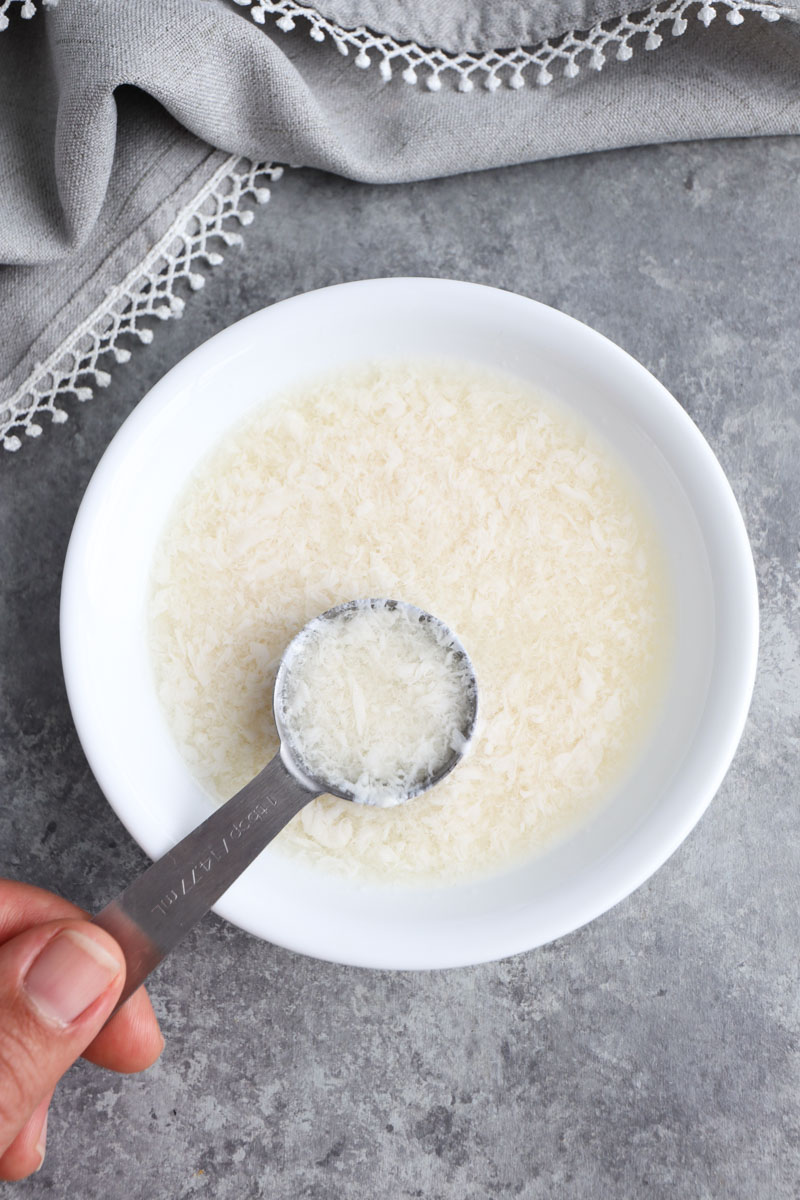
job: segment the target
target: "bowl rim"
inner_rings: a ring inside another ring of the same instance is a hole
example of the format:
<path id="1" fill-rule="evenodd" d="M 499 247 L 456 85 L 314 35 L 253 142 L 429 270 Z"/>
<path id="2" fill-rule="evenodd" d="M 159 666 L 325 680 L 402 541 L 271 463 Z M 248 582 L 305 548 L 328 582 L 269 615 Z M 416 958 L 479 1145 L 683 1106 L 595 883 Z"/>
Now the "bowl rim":
<path id="1" fill-rule="evenodd" d="M 217 363 L 250 326 L 255 328 L 274 312 L 291 310 L 302 323 L 304 310 L 325 294 L 334 302 L 340 292 L 371 289 L 378 304 L 381 292 L 423 288 L 438 292 L 442 301 L 469 290 L 481 303 L 524 305 L 532 316 L 545 314 L 599 353 L 618 356 L 619 362 L 638 374 L 652 404 L 680 440 L 702 481 L 709 510 L 726 534 L 728 565 L 737 583 L 738 635 L 734 677 L 715 714 L 722 729 L 710 751 L 707 747 L 693 796 L 682 796 L 681 804 L 654 839 L 650 822 L 642 821 L 625 844 L 624 864 L 606 865 L 603 895 L 581 895 L 560 915 L 554 914 L 542 936 L 526 938 L 518 923 L 504 933 L 497 933 L 467 954 L 456 938 L 452 951 L 422 946 L 398 959 L 392 948 L 354 947 L 332 954 L 309 935 L 288 936 L 245 913 L 225 895 L 213 910 L 251 933 L 308 956 L 358 966 L 388 969 L 437 969 L 489 962 L 532 949 L 566 935 L 601 915 L 641 886 L 677 849 L 697 823 L 715 795 L 731 763 L 743 731 L 753 691 L 758 656 L 759 612 L 755 569 L 744 521 L 730 484 L 706 439 L 681 405 L 645 367 L 609 338 L 569 315 L 524 295 L 482 284 L 439 278 L 398 276 L 337 284 L 296 295 L 254 312 L 224 328 L 183 357 L 153 385 L 119 427 L 99 461 L 82 498 L 67 549 L 62 580 L 60 618 L 62 664 L 68 700 L 78 736 L 91 769 L 109 804 L 136 842 L 152 857 L 157 839 L 146 832 L 136 813 L 115 799 L 114 765 L 91 718 L 92 704 L 73 633 L 82 620 L 82 565 L 105 494 L 132 446 L 203 363 Z"/>

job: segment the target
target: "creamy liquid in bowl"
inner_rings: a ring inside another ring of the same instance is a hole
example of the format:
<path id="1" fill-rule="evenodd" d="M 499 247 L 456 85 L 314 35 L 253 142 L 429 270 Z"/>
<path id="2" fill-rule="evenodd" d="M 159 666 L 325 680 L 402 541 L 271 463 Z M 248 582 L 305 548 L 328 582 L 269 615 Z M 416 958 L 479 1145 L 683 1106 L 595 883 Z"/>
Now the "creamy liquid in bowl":
<path id="1" fill-rule="evenodd" d="M 274 844 L 320 869 L 398 882 L 465 879 L 501 870 L 545 849 L 596 811 L 641 750 L 664 687 L 672 624 L 657 533 L 627 471 L 581 421 L 510 377 L 446 364 L 380 363 L 324 377 L 264 404 L 229 434 L 195 472 L 168 521 L 153 564 L 149 631 L 157 689 L 167 720 L 190 771 L 215 799 L 224 800 L 256 774 L 278 747 L 270 700 L 278 662 L 289 640 L 315 615 L 357 596 L 397 596 L 443 618 L 468 647 L 480 687 L 479 723 L 470 756 L 431 791 L 397 808 L 372 808 L 325 796 L 306 806 Z"/>

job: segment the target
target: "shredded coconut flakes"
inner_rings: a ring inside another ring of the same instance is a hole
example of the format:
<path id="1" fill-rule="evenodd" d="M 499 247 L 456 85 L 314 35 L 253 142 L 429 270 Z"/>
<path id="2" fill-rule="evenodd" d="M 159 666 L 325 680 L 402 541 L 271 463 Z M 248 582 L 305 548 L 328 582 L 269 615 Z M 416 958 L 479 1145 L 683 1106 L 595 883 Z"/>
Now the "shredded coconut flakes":
<path id="1" fill-rule="evenodd" d="M 291 750 L 305 774 L 328 784 L 331 791 L 346 794 L 361 803 L 388 807 L 405 801 L 446 771 L 467 741 L 474 712 L 474 681 L 468 661 L 445 626 L 413 607 L 397 603 L 390 598 L 360 600 L 310 624 L 293 642 L 284 657 L 284 669 L 278 687 L 279 716 Z"/>
<path id="2" fill-rule="evenodd" d="M 467 645 L 480 685 L 480 720 L 471 753 L 446 780 L 406 805 L 378 809 L 327 796 L 309 803 L 280 836 L 275 845 L 317 867 L 353 876 L 411 882 L 475 877 L 506 868 L 542 850 L 596 809 L 638 752 L 663 684 L 668 621 L 660 551 L 654 529 L 628 475 L 583 423 L 512 378 L 445 364 L 382 363 L 332 375 L 268 402 L 227 437 L 193 477 L 168 523 L 154 563 L 150 614 L 152 650 L 158 693 L 189 770 L 217 800 L 226 799 L 258 772 L 279 745 L 270 706 L 275 673 L 286 644 L 312 617 L 356 596 L 397 596 L 441 617 Z"/>

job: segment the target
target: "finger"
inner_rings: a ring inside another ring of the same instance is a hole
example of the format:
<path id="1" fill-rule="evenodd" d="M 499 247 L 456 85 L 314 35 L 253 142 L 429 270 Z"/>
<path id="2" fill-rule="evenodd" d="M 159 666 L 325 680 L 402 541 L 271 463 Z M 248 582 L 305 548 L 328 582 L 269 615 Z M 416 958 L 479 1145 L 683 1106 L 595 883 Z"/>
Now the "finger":
<path id="1" fill-rule="evenodd" d="M 49 892 L 34 886 L 10 880 L 0 879 L 0 944 L 29 928 L 49 921 L 61 919 L 67 920 L 86 916 L 83 910 L 66 900 Z"/>
<path id="2" fill-rule="evenodd" d="M 20 1180 L 39 1170 L 44 1160 L 46 1145 L 48 1109 L 53 1093 L 49 1092 L 35 1109 L 32 1115 L 0 1159 L 0 1180 L 11 1181 Z"/>
<path id="3" fill-rule="evenodd" d="M 124 983 L 125 963 L 120 947 L 106 932 L 84 920 L 55 921 L 26 930 L 0 947 L 0 1153 L 4 1153 L 40 1102 L 51 1091 L 62 1074 L 96 1036 L 114 1006 Z"/>
<path id="4" fill-rule="evenodd" d="M 156 1060 L 164 1046 L 158 1023 L 146 993 L 141 989 L 135 993 L 87 1048 L 82 1057 L 99 1066 L 125 1073 L 143 1071 Z M 32 885 L 0 879 L 0 943 L 33 926 L 55 919 L 86 918 L 86 912 L 64 899 Z"/>
<path id="5" fill-rule="evenodd" d="M 140 1072 L 153 1064 L 164 1048 L 164 1040 L 149 998 L 144 988 L 139 988 L 126 1002 L 83 1052 L 83 1057 L 94 1064 L 122 1073 Z"/>

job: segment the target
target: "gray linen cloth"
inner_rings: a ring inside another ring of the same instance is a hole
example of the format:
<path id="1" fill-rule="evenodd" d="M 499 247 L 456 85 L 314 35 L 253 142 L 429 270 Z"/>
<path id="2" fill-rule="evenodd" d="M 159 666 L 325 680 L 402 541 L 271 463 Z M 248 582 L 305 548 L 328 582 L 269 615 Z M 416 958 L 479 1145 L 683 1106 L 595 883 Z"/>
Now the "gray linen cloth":
<path id="1" fill-rule="evenodd" d="M 300 24 L 292 34 L 280 32 L 269 15 L 261 26 L 235 0 L 60 0 L 59 4 L 0 33 L 0 263 L 0 305 L 5 333 L 0 342 L 0 434 L 13 449 L 30 416 L 26 386 L 119 281 L 138 265 L 229 157 L 312 166 L 373 183 L 400 182 L 612 147 L 700 138 L 796 133 L 800 128 L 800 0 L 788 0 L 773 23 L 752 12 L 738 28 L 724 20 L 724 2 L 709 29 L 696 19 L 699 1 L 687 11 L 688 30 L 650 54 L 638 45 L 632 58 L 541 86 L 462 93 L 450 86 L 435 92 L 353 67 L 328 40 L 317 44 Z M 327 0 L 321 11 L 347 28 L 362 23 L 400 37 L 451 50 L 499 48 L 532 42 L 627 12 L 621 0 L 477 0 L 432 4 L 420 0 Z"/>

